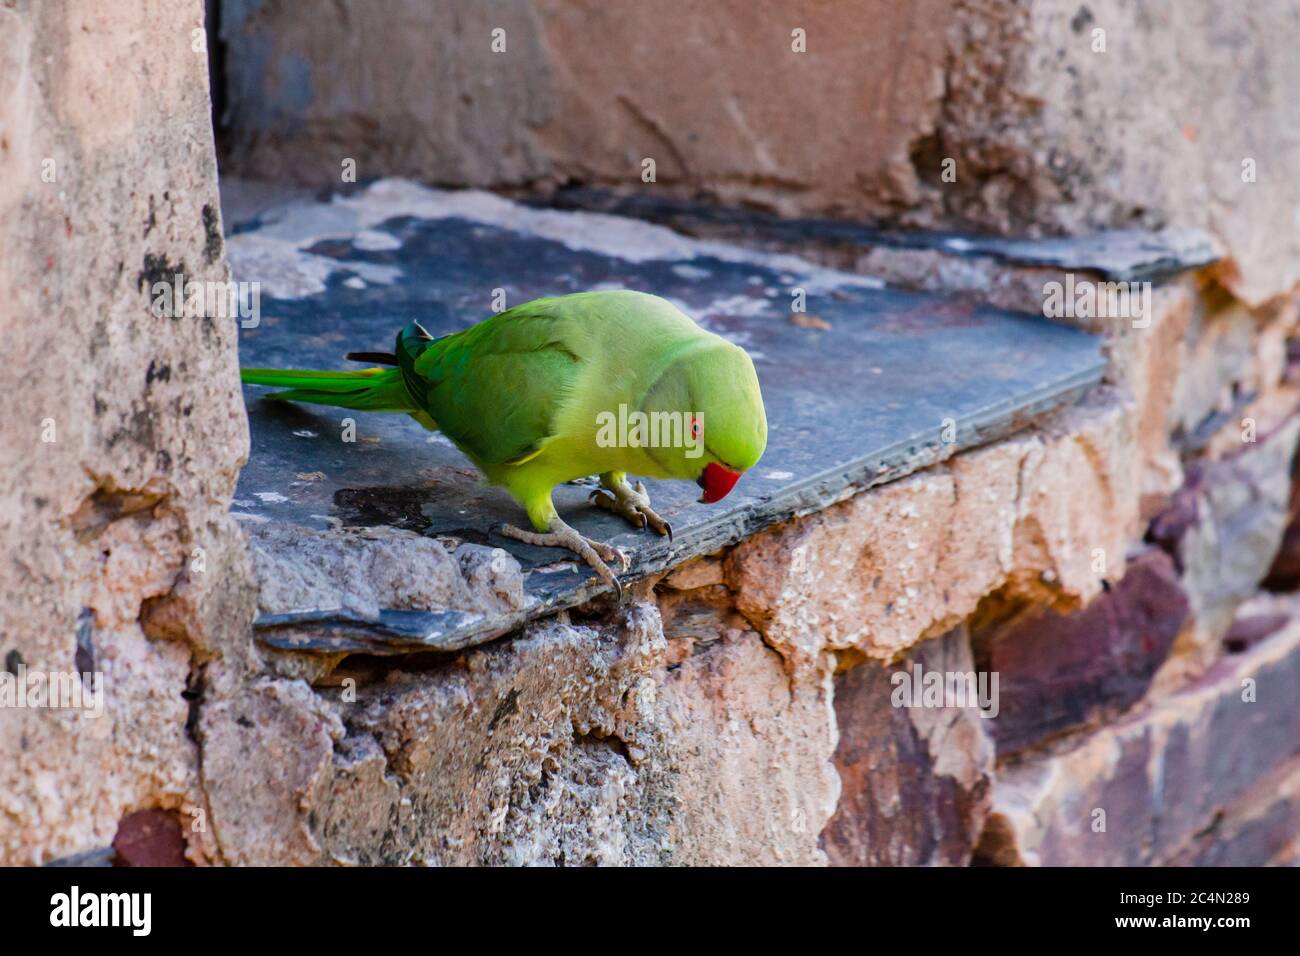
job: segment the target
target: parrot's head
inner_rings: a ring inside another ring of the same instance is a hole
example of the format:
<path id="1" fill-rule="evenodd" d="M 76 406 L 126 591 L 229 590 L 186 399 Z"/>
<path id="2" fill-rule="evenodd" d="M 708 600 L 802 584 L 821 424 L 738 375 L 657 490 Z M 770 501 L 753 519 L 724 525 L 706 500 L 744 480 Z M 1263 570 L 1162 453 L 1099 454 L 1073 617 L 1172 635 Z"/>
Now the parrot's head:
<path id="1" fill-rule="evenodd" d="M 752 361 L 743 349 L 714 335 L 715 342 L 689 352 L 668 368 L 647 397 L 645 407 L 648 413 L 668 412 L 679 415 L 684 423 L 682 441 L 652 450 L 655 457 L 672 477 L 696 481 L 703 491 L 700 502 L 710 503 L 722 500 L 733 488 L 743 473 L 757 464 L 766 447 L 767 423 L 758 380 Z"/>

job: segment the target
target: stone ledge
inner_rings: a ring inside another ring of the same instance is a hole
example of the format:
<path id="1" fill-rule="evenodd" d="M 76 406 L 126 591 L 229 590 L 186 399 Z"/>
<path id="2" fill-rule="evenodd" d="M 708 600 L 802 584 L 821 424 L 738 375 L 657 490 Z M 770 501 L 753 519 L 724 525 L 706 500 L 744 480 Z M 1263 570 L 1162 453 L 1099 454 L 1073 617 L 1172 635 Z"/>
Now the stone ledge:
<path id="1" fill-rule="evenodd" d="M 867 256 L 876 250 L 908 250 L 974 260 L 987 259 L 1010 266 L 1084 272 L 1109 281 L 1162 281 L 1218 262 L 1224 252 L 1210 235 L 1198 229 L 1105 230 L 1078 237 L 1020 239 L 992 235 L 876 228 L 851 221 L 780 216 L 599 187 L 583 186 L 560 189 L 550 201 L 559 208 L 633 217 L 667 226 L 687 235 L 748 243 L 775 249 L 818 249 L 850 256 Z"/>
<path id="2" fill-rule="evenodd" d="M 240 334 L 244 364 L 338 368 L 347 349 L 385 349 L 398 326 L 415 317 L 436 333 L 463 328 L 485 315 L 495 287 L 505 290 L 508 302 L 602 285 L 644 288 L 670 297 L 712 329 L 748 348 L 757 363 L 773 428 L 764 461 L 722 506 L 702 509 L 680 483 L 650 483 L 660 512 L 673 515 L 674 543 L 629 532 L 618 520 L 583 506 L 588 488 L 581 483 L 556 489 L 557 506 L 584 532 L 630 551 L 636 579 L 730 545 L 784 519 L 813 513 L 854 494 L 1013 433 L 1076 400 L 1102 377 L 1098 340 L 1077 331 L 968 302 L 884 288 L 875 280 L 827 269 L 801 259 L 686 238 L 661 227 L 610 216 L 533 209 L 480 192 L 446 193 L 388 179 L 329 201 L 293 201 L 233 227 L 228 249 L 238 279 L 264 282 L 263 324 Z M 328 437 L 351 412 L 262 404 L 249 388 L 253 452 L 242 475 L 233 513 L 247 523 L 293 525 L 329 536 L 351 527 L 390 527 L 440 539 L 453 551 L 465 543 L 503 546 L 519 560 L 525 598 L 505 616 L 457 617 L 464 609 L 416 599 L 396 607 L 264 603 L 257 629 L 263 644 L 293 650 L 385 653 L 457 649 L 492 639 L 524 621 L 594 598 L 604 587 L 562 553 L 506 541 L 494 529 L 519 514 L 504 492 L 484 486 L 455 449 L 401 417 L 357 415 L 359 441 L 350 445 Z M 794 322 L 789 303 L 794 289 L 806 290 L 809 322 Z"/>

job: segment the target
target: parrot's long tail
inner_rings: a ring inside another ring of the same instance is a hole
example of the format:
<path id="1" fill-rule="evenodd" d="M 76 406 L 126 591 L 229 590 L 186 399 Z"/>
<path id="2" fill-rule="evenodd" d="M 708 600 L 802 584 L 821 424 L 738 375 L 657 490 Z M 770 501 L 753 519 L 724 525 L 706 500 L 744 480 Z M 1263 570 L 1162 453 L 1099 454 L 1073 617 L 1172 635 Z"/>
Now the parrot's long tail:
<path id="1" fill-rule="evenodd" d="M 319 404 L 373 412 L 406 412 L 427 429 L 437 430 L 438 426 L 427 410 L 427 384 L 415 370 L 415 362 L 423 353 L 436 344 L 436 340 L 417 322 L 411 322 L 398 333 L 394 353 L 350 352 L 346 356 L 349 360 L 378 362 L 390 367 L 365 369 L 357 371 L 325 371 L 253 368 L 240 369 L 242 382 L 287 389 L 265 396 L 270 399 Z"/>
<path id="2" fill-rule="evenodd" d="M 244 383 L 286 388 L 265 396 L 270 399 L 328 405 L 363 411 L 417 413 L 418 409 L 404 384 L 402 372 L 398 369 L 373 368 L 356 371 L 320 371 L 285 369 L 243 368 L 240 374 Z"/>

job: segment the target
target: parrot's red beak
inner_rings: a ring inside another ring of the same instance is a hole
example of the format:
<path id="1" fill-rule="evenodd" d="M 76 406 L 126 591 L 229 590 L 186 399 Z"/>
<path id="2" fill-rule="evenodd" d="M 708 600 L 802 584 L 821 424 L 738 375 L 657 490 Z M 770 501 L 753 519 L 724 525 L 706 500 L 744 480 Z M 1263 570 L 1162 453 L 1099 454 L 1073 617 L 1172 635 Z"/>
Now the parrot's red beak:
<path id="1" fill-rule="evenodd" d="M 741 472 L 731 470 L 715 462 L 709 462 L 703 471 L 697 482 L 704 491 L 699 501 L 703 503 L 714 503 L 723 499 L 733 488 L 741 476 Z"/>

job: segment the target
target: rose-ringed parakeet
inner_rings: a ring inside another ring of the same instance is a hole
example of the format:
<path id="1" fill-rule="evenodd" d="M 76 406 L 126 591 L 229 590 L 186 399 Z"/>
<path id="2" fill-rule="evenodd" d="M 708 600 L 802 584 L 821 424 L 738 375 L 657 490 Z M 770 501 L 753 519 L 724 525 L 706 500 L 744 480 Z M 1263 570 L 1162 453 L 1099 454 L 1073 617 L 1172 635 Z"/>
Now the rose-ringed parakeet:
<path id="1" fill-rule="evenodd" d="M 627 474 L 696 481 L 703 489 L 702 502 L 720 501 L 765 451 L 767 426 L 757 375 L 745 350 L 702 328 L 663 298 L 633 291 L 604 291 L 537 299 L 493 316 L 465 330 L 434 338 L 414 321 L 398 333 L 394 353 L 349 353 L 348 358 L 387 365 L 358 371 L 241 370 L 244 382 L 286 388 L 267 397 L 368 411 L 408 413 L 425 427 L 443 432 L 494 484 L 503 485 L 526 510 L 534 532 L 504 525 L 501 533 L 530 544 L 564 547 L 577 553 L 620 594 L 622 588 L 605 561 L 627 562 L 621 552 L 579 534 L 558 516 L 550 495 L 557 484 L 598 473 L 603 489 L 591 493 L 596 504 L 638 526 L 671 536 L 671 527 L 652 509 L 643 484 L 629 485 Z"/>

